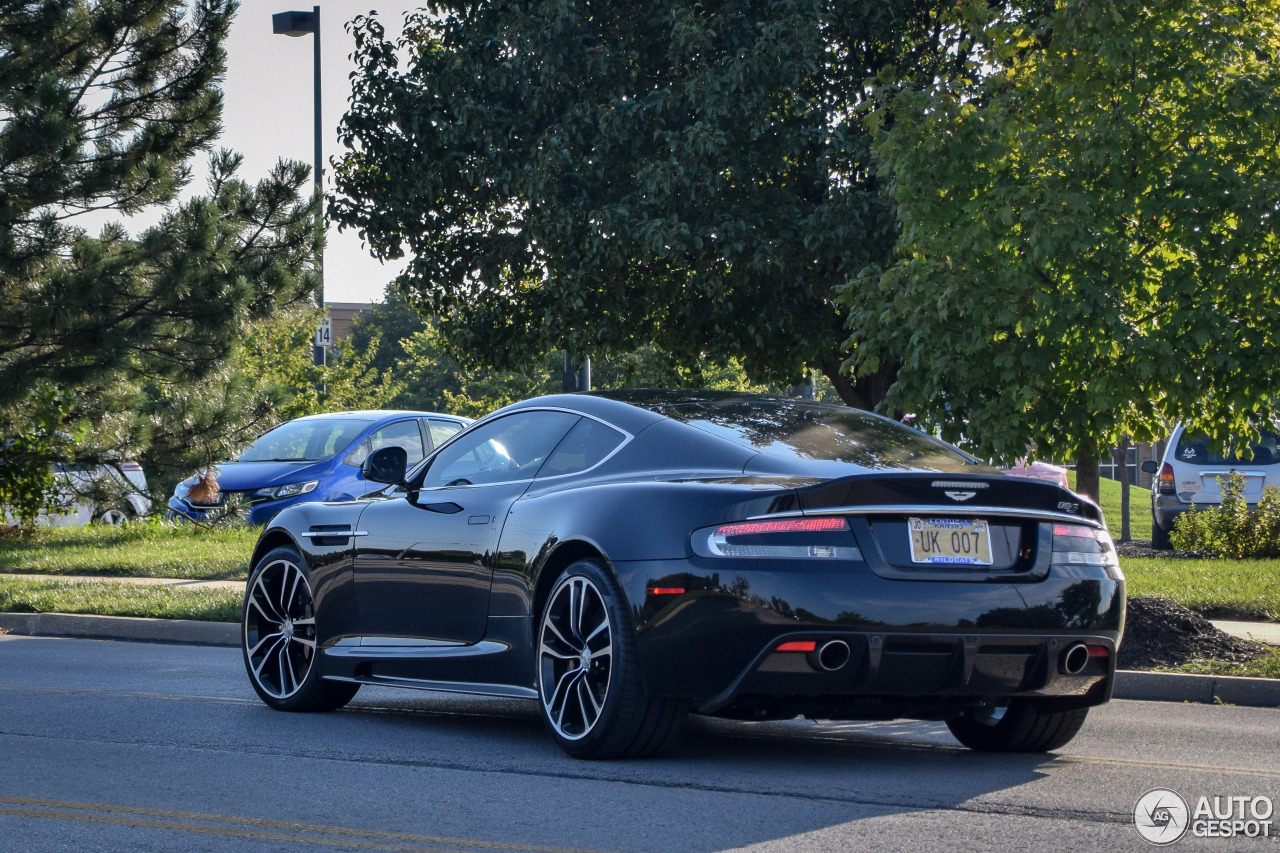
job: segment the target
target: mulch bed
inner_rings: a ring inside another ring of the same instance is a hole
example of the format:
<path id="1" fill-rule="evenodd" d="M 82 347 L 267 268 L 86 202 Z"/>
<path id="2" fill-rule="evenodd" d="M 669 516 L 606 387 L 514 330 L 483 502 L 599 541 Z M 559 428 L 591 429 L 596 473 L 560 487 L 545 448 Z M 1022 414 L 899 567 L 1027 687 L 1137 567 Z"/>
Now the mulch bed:
<path id="1" fill-rule="evenodd" d="M 1118 666 L 1123 669 L 1146 669 L 1177 666 L 1192 660 L 1207 659 L 1244 663 L 1270 654 L 1269 647 L 1228 634 L 1218 629 L 1205 617 L 1181 605 L 1160 597 L 1129 597 L 1127 604 L 1125 631 L 1118 657 Z M 1129 557 L 1147 557 L 1212 558 L 1212 553 L 1196 551 L 1176 551 L 1153 549 L 1148 541 L 1133 540 L 1116 545 L 1118 554 Z"/>
<path id="2" fill-rule="evenodd" d="M 1160 597 L 1128 598 L 1125 629 L 1117 661 L 1120 669 L 1146 669 L 1176 666 L 1198 658 L 1234 662 L 1245 662 L 1265 656 L 1271 652 L 1268 647 L 1226 633 L 1214 627 L 1210 621 L 1192 610 Z"/>

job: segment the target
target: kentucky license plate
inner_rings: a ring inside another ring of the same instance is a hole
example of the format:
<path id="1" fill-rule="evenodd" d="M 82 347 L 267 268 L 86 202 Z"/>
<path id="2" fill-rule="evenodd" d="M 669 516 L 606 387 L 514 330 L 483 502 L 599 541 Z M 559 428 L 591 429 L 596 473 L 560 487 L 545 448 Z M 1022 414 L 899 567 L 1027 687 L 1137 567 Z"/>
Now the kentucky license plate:
<path id="1" fill-rule="evenodd" d="M 912 517 L 908 519 L 912 562 L 922 563 L 985 566 L 993 564 L 988 522 L 980 520 L 924 519 Z"/>

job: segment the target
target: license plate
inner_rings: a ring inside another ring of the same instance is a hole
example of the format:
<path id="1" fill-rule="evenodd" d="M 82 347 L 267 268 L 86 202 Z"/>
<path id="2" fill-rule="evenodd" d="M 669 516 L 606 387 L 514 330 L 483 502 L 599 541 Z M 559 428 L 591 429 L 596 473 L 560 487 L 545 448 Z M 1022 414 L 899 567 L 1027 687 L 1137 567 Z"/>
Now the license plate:
<path id="1" fill-rule="evenodd" d="M 988 522 L 979 520 L 926 519 L 908 518 L 912 562 L 938 564 L 987 566 L 993 564 Z"/>

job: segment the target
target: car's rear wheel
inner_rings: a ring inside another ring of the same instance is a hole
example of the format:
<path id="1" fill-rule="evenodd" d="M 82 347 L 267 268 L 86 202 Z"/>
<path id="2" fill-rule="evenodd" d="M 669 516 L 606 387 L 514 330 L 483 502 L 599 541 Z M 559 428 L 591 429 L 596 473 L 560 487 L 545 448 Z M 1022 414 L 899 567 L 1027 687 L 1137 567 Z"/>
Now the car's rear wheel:
<path id="1" fill-rule="evenodd" d="M 259 562 L 248 581 L 242 615 L 242 653 L 252 686 L 263 701 L 273 709 L 291 711 L 330 711 L 344 706 L 358 692 L 359 684 L 324 680 L 316 663 L 317 637 L 313 599 L 305 562 L 294 548 L 282 547 L 270 551 Z"/>
<path id="2" fill-rule="evenodd" d="M 565 569 L 550 593 L 540 615 L 538 634 L 537 678 L 543 721 L 563 751 L 580 758 L 643 757 L 654 753 L 676 739 L 687 713 L 687 704 L 679 699 L 649 697 L 644 693 L 634 635 L 622 595 L 610 573 L 596 560 L 579 560 Z"/>
<path id="3" fill-rule="evenodd" d="M 1087 716 L 1088 708 L 1057 712 L 1046 712 L 1037 708 L 1033 701 L 1012 700 L 1006 705 L 968 710 L 961 716 L 946 722 L 954 737 L 967 747 L 981 751 L 1006 752 L 1043 752 L 1059 748 L 1069 742 L 1079 731 Z"/>
<path id="4" fill-rule="evenodd" d="M 118 526 L 130 520 L 134 517 L 134 513 L 131 507 L 124 503 L 123 505 L 111 507 L 102 510 L 93 517 L 92 522 L 96 524 L 112 526 Z"/>
<path id="5" fill-rule="evenodd" d="M 1161 527 L 1153 514 L 1152 525 L 1152 532 L 1151 545 L 1153 549 L 1164 550 L 1168 550 L 1172 548 L 1170 537 L 1171 530 Z"/>

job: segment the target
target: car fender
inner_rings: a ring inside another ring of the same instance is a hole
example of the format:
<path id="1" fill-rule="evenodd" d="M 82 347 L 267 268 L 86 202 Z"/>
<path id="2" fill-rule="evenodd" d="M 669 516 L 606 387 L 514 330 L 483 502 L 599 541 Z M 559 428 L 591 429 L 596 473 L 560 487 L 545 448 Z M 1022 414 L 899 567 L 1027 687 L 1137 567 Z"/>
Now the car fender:
<path id="1" fill-rule="evenodd" d="M 490 616 L 537 616 L 536 593 L 552 583 L 559 570 L 580 556 L 596 554 L 609 566 L 615 561 L 656 560 L 684 561 L 693 555 L 689 537 L 696 528 L 767 513 L 781 500 L 791 499 L 795 491 L 785 487 L 750 489 L 716 480 L 676 480 L 637 482 L 603 482 L 567 490 L 530 491 L 513 504 L 507 516 L 493 564 L 495 569 L 490 605 Z M 546 577 L 549 568 L 556 571 Z"/>

